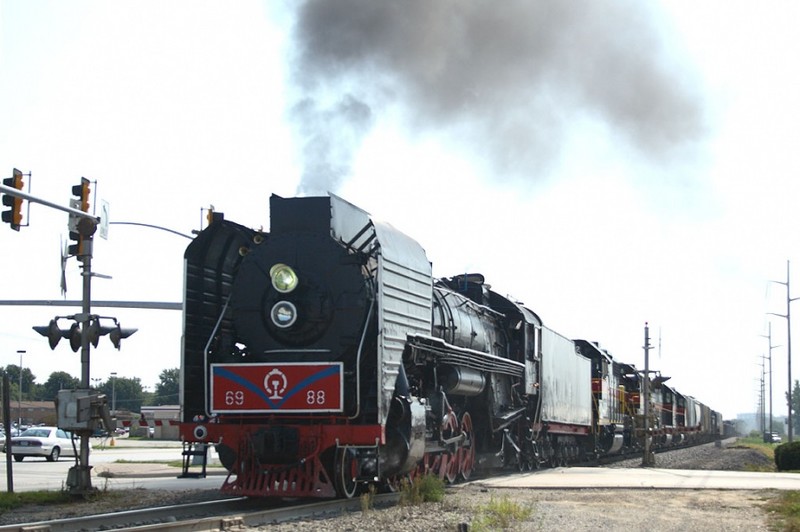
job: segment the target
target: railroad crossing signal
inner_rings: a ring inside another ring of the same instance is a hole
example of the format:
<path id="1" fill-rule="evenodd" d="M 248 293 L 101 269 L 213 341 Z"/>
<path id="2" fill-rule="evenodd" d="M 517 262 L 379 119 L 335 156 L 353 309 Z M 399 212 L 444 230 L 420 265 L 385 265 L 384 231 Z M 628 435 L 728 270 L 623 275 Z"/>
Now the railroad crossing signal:
<path id="1" fill-rule="evenodd" d="M 2 212 L 2 221 L 9 224 L 13 230 L 19 231 L 21 226 L 22 216 L 21 210 L 22 206 L 22 198 L 8 194 L 3 194 L 2 199 L 3 205 L 12 209 Z M 19 190 L 23 190 L 23 176 L 22 172 L 15 168 L 13 171 L 13 177 L 4 179 L 3 184 L 9 187 Z"/>
<path id="2" fill-rule="evenodd" d="M 139 330 L 135 328 L 122 328 L 116 318 L 107 318 L 91 314 L 87 332 L 89 341 L 95 348 L 98 344 L 100 336 L 108 335 L 115 348 L 119 351 L 121 340 L 129 337 Z M 79 316 L 68 316 L 64 317 L 57 317 L 49 322 L 48 326 L 34 326 L 33 330 L 46 337 L 53 351 L 62 338 L 69 339 L 71 349 L 76 352 L 82 348 L 82 328 L 76 320 L 69 329 L 63 330 L 58 327 L 57 320 L 63 318 L 77 320 Z M 101 325 L 100 319 L 112 319 L 115 325 L 111 326 Z"/>

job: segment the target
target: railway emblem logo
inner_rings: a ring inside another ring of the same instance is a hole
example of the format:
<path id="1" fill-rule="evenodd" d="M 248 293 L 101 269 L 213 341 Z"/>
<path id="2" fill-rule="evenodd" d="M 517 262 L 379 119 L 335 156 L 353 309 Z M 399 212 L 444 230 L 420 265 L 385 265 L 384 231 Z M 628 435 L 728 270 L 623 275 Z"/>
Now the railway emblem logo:
<path id="1" fill-rule="evenodd" d="M 281 370 L 276 368 L 270 371 L 264 378 L 264 387 L 267 393 L 271 394 L 268 399 L 273 400 L 281 400 L 288 386 L 288 380 L 285 374 Z"/>

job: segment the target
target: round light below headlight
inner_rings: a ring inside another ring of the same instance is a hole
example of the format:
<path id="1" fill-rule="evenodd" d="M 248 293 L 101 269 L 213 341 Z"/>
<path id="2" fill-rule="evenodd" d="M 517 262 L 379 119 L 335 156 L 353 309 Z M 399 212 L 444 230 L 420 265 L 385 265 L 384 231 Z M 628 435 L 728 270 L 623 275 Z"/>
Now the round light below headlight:
<path id="1" fill-rule="evenodd" d="M 201 441 L 206 439 L 208 435 L 208 431 L 206 427 L 202 425 L 199 425 L 194 428 L 193 434 L 196 440 L 200 440 Z"/>
<path id="2" fill-rule="evenodd" d="M 280 301 L 273 306 L 270 314 L 273 323 L 280 328 L 287 328 L 293 325 L 297 318 L 297 310 L 294 304 L 288 301 Z"/>
<path id="3" fill-rule="evenodd" d="M 298 283 L 298 278 L 294 270 L 290 267 L 284 264 L 274 264 L 270 269 L 270 276 L 272 285 L 279 293 L 288 293 L 295 289 Z"/>

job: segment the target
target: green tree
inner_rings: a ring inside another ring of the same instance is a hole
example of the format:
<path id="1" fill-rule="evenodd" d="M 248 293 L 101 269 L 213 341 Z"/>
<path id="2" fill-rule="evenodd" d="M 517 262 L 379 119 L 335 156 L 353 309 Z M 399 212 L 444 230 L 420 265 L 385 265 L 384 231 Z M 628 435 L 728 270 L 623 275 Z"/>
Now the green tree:
<path id="1" fill-rule="evenodd" d="M 62 371 L 58 371 L 50 374 L 48 379 L 41 387 L 40 400 L 55 400 L 60 389 L 76 389 L 80 388 L 80 379 Z"/>
<path id="2" fill-rule="evenodd" d="M 139 412 L 144 399 L 141 381 L 138 377 L 131 378 L 119 377 L 113 377 L 97 386 L 98 391 L 106 395 L 109 409 L 124 410 L 132 412 Z"/>
<path id="3" fill-rule="evenodd" d="M 800 381 L 796 380 L 795 379 L 793 388 L 791 401 L 792 407 L 792 429 L 793 435 L 797 435 L 800 430 Z"/>
<path id="4" fill-rule="evenodd" d="M 174 405 L 179 403 L 179 388 L 180 384 L 179 380 L 180 376 L 180 371 L 178 367 L 171 369 L 166 369 L 162 371 L 159 377 L 160 381 L 156 386 L 155 393 L 151 400 L 150 404 L 155 406 L 162 405 Z"/>
<path id="5" fill-rule="evenodd" d="M 20 365 L 11 364 L 0 370 L 0 376 L 4 375 L 8 375 L 9 379 L 11 398 L 19 398 L 20 374 Z M 31 400 L 36 397 L 34 390 L 35 377 L 29 368 L 22 368 L 22 400 Z"/>

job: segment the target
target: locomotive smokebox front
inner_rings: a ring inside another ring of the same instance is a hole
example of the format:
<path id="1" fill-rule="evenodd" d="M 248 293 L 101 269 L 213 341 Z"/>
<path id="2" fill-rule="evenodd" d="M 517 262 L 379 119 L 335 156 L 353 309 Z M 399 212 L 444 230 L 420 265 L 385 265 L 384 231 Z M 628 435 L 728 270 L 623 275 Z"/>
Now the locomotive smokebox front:
<path id="1" fill-rule="evenodd" d="M 259 361 L 269 361 L 269 354 L 294 349 L 297 361 L 345 360 L 355 348 L 365 322 L 365 312 L 370 303 L 360 259 L 330 237 L 330 198 L 305 198 L 301 205 L 288 200 L 272 201 L 272 231 L 264 244 L 252 248 L 241 264 L 232 291 L 232 305 L 236 330 L 248 353 Z M 349 344 L 342 339 L 351 339 Z"/>

